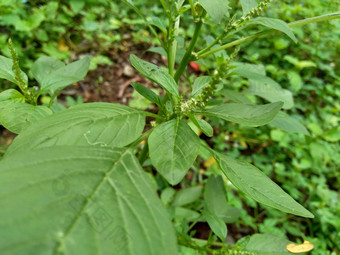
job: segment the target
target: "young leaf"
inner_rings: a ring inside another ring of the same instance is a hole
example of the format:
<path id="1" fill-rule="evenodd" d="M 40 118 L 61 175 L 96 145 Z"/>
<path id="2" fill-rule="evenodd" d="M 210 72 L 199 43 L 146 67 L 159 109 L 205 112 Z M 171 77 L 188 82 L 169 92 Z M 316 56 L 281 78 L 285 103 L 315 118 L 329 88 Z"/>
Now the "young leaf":
<path id="1" fill-rule="evenodd" d="M 179 97 L 179 94 L 177 85 L 175 81 L 172 76 L 165 71 L 160 69 L 159 67 L 153 64 L 143 60 L 139 58 L 136 55 L 132 54 L 130 56 L 130 61 L 133 67 L 146 78 L 154 82 L 163 88 L 168 92 L 173 95 Z"/>
<path id="2" fill-rule="evenodd" d="M 288 25 L 287 23 L 282 20 L 278 19 L 263 17 L 258 17 L 256 18 L 251 20 L 246 23 L 249 24 L 255 24 L 262 25 L 268 27 L 272 29 L 278 30 L 284 33 L 289 37 L 296 43 L 297 43 L 297 39 L 292 31 L 292 30 Z"/>
<path id="3" fill-rule="evenodd" d="M 174 199 L 172 203 L 173 206 L 181 206 L 189 204 L 195 202 L 200 196 L 202 191 L 202 187 L 200 186 L 194 186 L 196 187 L 191 187 L 179 190 L 175 195 Z"/>
<path id="4" fill-rule="evenodd" d="M 166 38 L 167 34 L 167 30 L 166 25 L 163 20 L 158 17 L 153 16 L 149 21 L 148 19 L 149 24 L 155 26 L 160 29 L 163 33 Z"/>
<path id="5" fill-rule="evenodd" d="M 151 134 L 148 140 L 150 156 L 152 163 L 160 174 L 171 184 L 174 185 L 178 184 L 183 178 L 193 163 L 197 156 L 200 145 L 200 141 L 198 137 L 186 123 L 178 119 L 174 119 L 157 126 Z"/>
<path id="6" fill-rule="evenodd" d="M 244 16 L 249 13 L 252 9 L 257 7 L 257 2 L 254 0 L 240 0 L 243 12 L 243 16 Z"/>
<path id="7" fill-rule="evenodd" d="M 150 181 L 139 164 L 133 153 L 125 149 L 113 149 L 93 147 L 65 146 L 55 146 L 36 150 L 29 150 L 8 156 L 0 162 L 0 196 L 3 207 L 0 211 L 0 249 L 2 254 L 41 254 L 48 255 L 59 254 L 72 255 L 76 254 L 87 255 L 96 254 L 100 255 L 115 254 L 130 255 L 145 254 L 162 254 L 173 255 L 177 254 L 176 238 L 173 227 L 166 212 L 152 186 Z"/>
<path id="8" fill-rule="evenodd" d="M 213 135 L 213 129 L 210 124 L 206 121 L 195 116 L 191 114 L 188 115 L 190 119 L 195 125 L 197 127 L 206 135 L 209 137 L 212 137 Z"/>
<path id="9" fill-rule="evenodd" d="M 249 90 L 248 88 L 247 93 L 255 95 L 264 98 L 270 102 L 274 102 L 281 101 L 284 103 L 283 108 L 285 109 L 289 109 L 293 107 L 294 103 L 292 94 L 289 90 L 283 89 L 281 87 L 277 82 L 270 78 L 265 75 L 260 69 L 253 65 L 246 64 L 242 64 L 231 70 L 234 73 L 236 73 L 244 77 L 249 79 L 250 83 Z"/>
<path id="10" fill-rule="evenodd" d="M 204 210 L 203 213 L 204 218 L 207 222 L 212 231 L 224 242 L 226 238 L 227 234 L 227 228 L 225 223 L 222 219 L 218 217 L 214 214 L 208 211 Z"/>
<path id="11" fill-rule="evenodd" d="M 90 62 L 90 57 L 88 56 L 80 60 L 74 62 L 66 66 L 64 66 L 52 72 L 45 76 L 45 74 L 39 68 L 39 76 L 44 76 L 40 83 L 40 89 L 39 94 L 43 93 L 48 92 L 53 95 L 60 90 L 70 85 L 75 82 L 82 80 L 85 76 L 89 68 Z M 61 65 L 59 64 L 53 64 L 56 65 Z"/>
<path id="12" fill-rule="evenodd" d="M 212 80 L 213 79 L 209 76 L 202 76 L 195 79 L 194 84 L 192 91 L 191 96 L 193 96 L 197 94 L 202 91 L 203 88 L 209 85 L 209 84 Z"/>
<path id="13" fill-rule="evenodd" d="M 175 221 L 177 221 L 181 223 L 186 222 L 192 222 L 196 220 L 200 217 L 200 214 L 197 212 L 196 211 L 181 207 L 175 207 L 174 210 L 174 215 Z"/>
<path id="14" fill-rule="evenodd" d="M 239 208 L 228 206 L 226 197 L 227 197 L 224 185 L 223 180 L 220 175 L 216 176 L 210 175 L 207 182 L 205 187 L 204 198 L 205 206 L 206 210 L 212 213 L 222 220 L 226 223 L 232 223 L 236 221 L 239 217 L 241 213 Z"/>
<path id="15" fill-rule="evenodd" d="M 138 138 L 144 129 L 145 121 L 145 113 L 122 105 L 106 103 L 88 103 L 74 106 L 66 110 L 54 114 L 29 127 L 17 137 L 8 150 L 7 154 L 15 151 L 60 145 L 81 145 L 85 146 L 94 145 L 103 146 L 124 147 Z"/>
<path id="16" fill-rule="evenodd" d="M 0 78 L 5 79 L 15 84 L 19 85 L 19 82 L 16 80 L 15 75 L 12 68 L 13 68 L 13 62 L 10 58 L 6 58 L 6 57 L 0 55 Z M 27 85 L 28 83 L 28 79 L 26 74 L 22 71 L 21 70 L 21 75 L 25 84 Z"/>
<path id="17" fill-rule="evenodd" d="M 293 118 L 284 112 L 280 111 L 276 116 L 271 122 L 270 124 L 280 129 L 290 132 L 297 133 L 301 133 L 306 135 L 310 135 L 309 131 L 297 120 Z"/>
<path id="18" fill-rule="evenodd" d="M 0 111 L 0 124 L 10 131 L 14 133 L 19 134 L 29 126 L 42 119 L 48 116 L 53 114 L 52 110 L 45 106 L 36 106 L 12 100 Z"/>
<path id="19" fill-rule="evenodd" d="M 33 77 L 39 82 L 37 83 L 42 84 L 44 79 L 60 68 L 64 67 L 65 65 L 63 62 L 55 58 L 51 57 L 44 56 L 39 58 L 39 59 L 35 61 L 31 68 L 31 73 L 32 71 Z"/>
<path id="20" fill-rule="evenodd" d="M 222 177 L 218 175 L 219 176 L 210 175 L 205 186 L 204 196 L 205 206 L 206 204 L 206 209 L 210 212 L 221 218 L 225 216 L 227 213 L 227 208 L 228 206 L 226 198 L 227 197 Z"/>
<path id="21" fill-rule="evenodd" d="M 262 105 L 245 104 L 231 103 L 213 107 L 205 110 L 202 114 L 219 118 L 229 121 L 237 123 L 248 126 L 259 126 L 267 124 L 272 121 L 283 105 L 282 101 L 273 103 Z"/>
<path id="22" fill-rule="evenodd" d="M 131 86 L 133 86 L 136 91 L 150 101 L 156 104 L 160 107 L 161 107 L 161 101 L 158 95 L 156 95 L 153 91 L 138 83 L 133 82 L 132 84 L 131 82 Z"/>
<path id="23" fill-rule="evenodd" d="M 244 193 L 258 202 L 265 205 L 269 206 L 287 213 L 289 213 L 308 218 L 314 218 L 313 214 L 311 213 L 298 203 L 290 196 L 285 192 L 274 182 L 264 174 L 264 173 L 254 166 L 246 162 L 237 160 L 233 158 L 214 151 L 210 149 L 214 157 L 222 171 L 233 184 Z"/>
<path id="24" fill-rule="evenodd" d="M 222 19 L 224 16 L 229 17 L 229 0 L 199 0 L 199 2 L 202 6 L 212 18 L 213 19 L 215 23 L 220 23 Z"/>

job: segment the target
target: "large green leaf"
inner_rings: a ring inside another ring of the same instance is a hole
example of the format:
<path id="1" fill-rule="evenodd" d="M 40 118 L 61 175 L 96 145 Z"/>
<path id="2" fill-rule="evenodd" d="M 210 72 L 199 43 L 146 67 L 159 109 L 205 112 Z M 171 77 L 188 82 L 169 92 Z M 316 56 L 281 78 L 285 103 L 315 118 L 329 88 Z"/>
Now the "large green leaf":
<path id="1" fill-rule="evenodd" d="M 130 61 L 133 67 L 140 73 L 145 77 L 154 82 L 163 88 L 169 93 L 178 97 L 179 95 L 177 84 L 171 75 L 157 66 L 153 64 L 143 60 L 139 58 L 136 55 L 132 54 L 130 56 Z"/>
<path id="2" fill-rule="evenodd" d="M 14 151 L 31 149 L 41 147 L 48 147 L 52 145 L 94 145 L 103 146 L 122 147 L 127 145 L 137 139 L 142 132 L 145 124 L 145 113 L 122 105 L 106 103 L 88 103 L 74 106 L 64 111 L 56 113 L 32 125 L 18 136 L 8 150 L 7 154 Z"/>
<path id="3" fill-rule="evenodd" d="M 292 30 L 288 25 L 287 23 L 282 20 L 273 18 L 261 17 L 257 17 L 259 18 L 252 19 L 246 23 L 249 24 L 254 24 L 261 25 L 280 31 L 284 33 L 289 37 L 296 43 L 297 43 L 297 39 L 292 31 Z"/>
<path id="4" fill-rule="evenodd" d="M 219 118 L 244 125 L 251 126 L 258 126 L 267 124 L 272 121 L 281 108 L 283 104 L 282 102 L 273 103 L 262 105 L 245 104 L 233 103 L 226 104 L 210 108 L 205 110 L 202 114 Z"/>
<path id="5" fill-rule="evenodd" d="M 14 133 L 20 133 L 24 130 L 29 126 L 38 121 L 52 114 L 52 110 L 45 106 L 36 106 L 25 103 L 19 102 L 16 100 L 11 100 L 0 112 L 0 124 L 10 131 Z"/>
<path id="6" fill-rule="evenodd" d="M 90 63 L 90 57 L 88 56 L 80 60 L 74 62 L 66 66 L 62 66 L 56 62 L 53 63 L 49 61 L 48 69 L 54 66 L 61 66 L 54 71 L 49 73 L 47 70 L 45 74 L 40 68 L 41 67 L 36 67 L 36 72 L 35 74 L 39 79 L 42 78 L 40 82 L 40 89 L 39 93 L 43 93 L 48 92 L 53 95 L 58 91 L 70 85 L 75 82 L 82 80 L 85 76 L 88 70 Z"/>
<path id="7" fill-rule="evenodd" d="M 197 156 L 200 145 L 200 141 L 198 137 L 186 123 L 178 119 L 174 119 L 157 126 L 151 134 L 148 140 L 151 161 L 158 171 L 169 183 L 173 185 L 177 184 L 181 181 L 192 165 Z"/>
<path id="8" fill-rule="evenodd" d="M 229 0 L 199 0 L 199 2 L 202 6 L 212 18 L 216 23 L 220 23 L 220 22 L 224 16 L 229 17 Z"/>
<path id="9" fill-rule="evenodd" d="M 31 73 L 32 71 L 33 77 L 40 83 L 38 84 L 42 84 L 44 79 L 45 79 L 54 72 L 60 68 L 64 67 L 65 65 L 63 62 L 55 58 L 51 57 L 44 56 L 39 58 L 39 59 L 35 61 L 31 68 Z"/>
<path id="10" fill-rule="evenodd" d="M 280 111 L 276 116 L 271 122 L 270 124 L 278 128 L 289 132 L 300 133 L 307 135 L 310 135 L 309 131 L 297 120 L 285 113 Z"/>
<path id="11" fill-rule="evenodd" d="M 233 158 L 214 151 L 210 149 L 222 171 L 233 184 L 244 193 L 258 202 L 265 205 L 275 208 L 284 212 L 310 218 L 314 217 L 312 213 L 311 213 L 298 203 L 290 196 L 285 192 L 274 182 L 264 174 L 264 173 L 254 166 L 246 162 L 237 160 Z"/>
<path id="12" fill-rule="evenodd" d="M 0 55 L 0 78 L 5 79 L 14 83 L 18 85 L 19 83 L 15 77 L 15 75 L 12 68 L 13 68 L 13 62 L 10 58 L 6 58 L 6 57 Z M 27 75 L 23 72 L 21 70 L 21 75 L 23 80 L 26 85 L 28 84 L 28 80 Z"/>
<path id="13" fill-rule="evenodd" d="M 123 255 L 146 254 L 177 254 L 177 248 L 174 230 L 165 210 L 153 189 L 152 185 L 133 154 L 125 149 L 113 149 L 90 147 L 66 146 L 55 146 L 11 155 L 0 162 L 0 197 L 1 201 L 0 220 L 0 246 L 1 254 L 8 255 L 32 254 L 37 255 L 61 254 L 68 255 L 97 255 L 119 254 Z"/>

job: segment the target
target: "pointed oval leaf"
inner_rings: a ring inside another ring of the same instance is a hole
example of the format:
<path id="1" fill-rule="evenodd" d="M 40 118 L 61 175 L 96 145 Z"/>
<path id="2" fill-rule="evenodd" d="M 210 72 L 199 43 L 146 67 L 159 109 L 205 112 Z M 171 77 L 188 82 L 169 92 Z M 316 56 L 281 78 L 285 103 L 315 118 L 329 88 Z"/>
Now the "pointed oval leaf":
<path id="1" fill-rule="evenodd" d="M 206 210 L 212 213 L 221 219 L 226 223 L 232 223 L 237 221 L 241 214 L 241 212 L 239 208 L 228 206 L 227 200 L 227 196 L 223 182 L 222 176 L 218 175 L 219 176 L 210 175 L 207 182 L 205 186 L 204 199 L 205 206 Z"/>
<path id="2" fill-rule="evenodd" d="M 53 95 L 58 91 L 70 85 L 75 82 L 82 80 L 86 75 L 89 68 L 91 57 L 87 56 L 82 59 L 74 62 L 68 65 L 62 67 L 56 70 L 43 78 L 40 83 L 40 89 L 39 93 L 43 93 L 48 92 Z"/>
<path id="3" fill-rule="evenodd" d="M 246 162 L 237 160 L 233 158 L 214 151 L 210 149 L 214 157 L 222 171 L 233 184 L 244 193 L 258 202 L 265 205 L 269 206 L 287 213 L 289 213 L 308 218 L 314 218 L 313 214 L 298 203 L 289 195 L 284 191 L 274 182 L 264 174 L 264 173 L 254 166 Z"/>
<path id="4" fill-rule="evenodd" d="M 151 254 L 156 255 L 162 254 L 173 255 L 177 254 L 177 249 L 175 233 L 167 214 L 155 192 L 149 179 L 143 171 L 138 161 L 133 154 L 125 149 L 116 149 L 112 150 L 105 148 L 69 146 L 57 146 L 14 154 L 0 162 L 0 195 L 2 208 L 0 212 L 0 249 L 2 254 L 27 254 L 102 255 L 112 254 L 133 255 Z"/>
<path id="5" fill-rule="evenodd" d="M 245 104 L 231 103 L 218 106 L 205 110 L 202 114 L 219 118 L 237 123 L 248 126 L 259 126 L 267 124 L 272 121 L 281 108 L 283 104 L 282 102 L 273 103 L 262 105 Z"/>
<path id="6" fill-rule="evenodd" d="M 58 112 L 46 118 L 31 126 L 17 137 L 8 150 L 7 154 L 11 153 L 15 151 L 43 147 L 48 147 L 52 145 L 94 145 L 103 146 L 122 147 L 127 145 L 137 139 L 143 131 L 145 123 L 145 113 L 122 105 L 106 103 L 88 103 L 74 106 L 61 112 Z"/>
<path id="7" fill-rule="evenodd" d="M 176 192 L 174 199 L 172 203 L 173 206 L 181 206 L 189 204 L 195 202 L 200 196 L 202 191 L 202 187 L 200 186 L 194 186 L 196 187 L 191 187 L 179 190 L 180 191 Z"/>
<path id="8" fill-rule="evenodd" d="M 43 56 L 36 60 L 32 66 L 31 69 L 33 76 L 39 83 L 40 84 L 42 84 L 43 80 L 52 73 L 61 68 L 65 66 L 65 64 L 61 61 L 55 58 L 51 57 Z"/>
<path id="9" fill-rule="evenodd" d="M 280 111 L 277 115 L 271 122 L 270 124 L 276 127 L 285 131 L 296 133 L 301 133 L 306 135 L 310 135 L 309 131 L 297 120 L 293 118 L 284 112 Z"/>
<path id="10" fill-rule="evenodd" d="M 178 119 L 174 119 L 157 126 L 151 134 L 148 140 L 150 156 L 152 163 L 160 174 L 172 185 L 178 184 L 181 181 L 192 165 L 196 158 L 200 147 L 200 141 L 198 137 L 186 123 Z"/>
<path id="11" fill-rule="evenodd" d="M 206 209 L 212 213 L 220 217 L 223 217 L 227 212 L 227 208 L 228 206 L 226 197 L 227 197 L 222 177 L 218 176 L 210 175 L 205 186 L 204 196 L 205 206 L 206 204 Z"/>
<path id="12" fill-rule="evenodd" d="M 217 236 L 224 242 L 226 238 L 227 234 L 227 228 L 225 222 L 220 218 L 214 214 L 208 211 L 203 211 L 203 215 L 208 224 L 211 229 L 215 234 Z"/>
<path id="13" fill-rule="evenodd" d="M 197 94 L 202 91 L 203 88 L 209 85 L 209 84 L 212 80 L 213 79 L 209 76 L 202 76 L 195 79 L 194 84 L 192 91 L 191 96 L 193 96 Z"/>
<path id="14" fill-rule="evenodd" d="M 190 119 L 195 125 L 198 128 L 206 135 L 209 137 L 212 137 L 213 135 L 213 129 L 211 125 L 206 121 L 195 116 L 191 114 L 188 114 L 188 115 Z"/>
<path id="15" fill-rule="evenodd" d="M 160 97 L 151 90 L 147 88 L 141 84 L 134 82 L 130 84 L 136 91 L 150 101 L 156 104 L 160 107 L 161 106 L 161 102 Z"/>
<path id="16" fill-rule="evenodd" d="M 52 110 L 45 106 L 36 106 L 12 100 L 0 111 L 0 124 L 10 131 L 14 133 L 19 134 L 20 133 L 31 125 L 44 118 L 48 116 L 53 114 Z"/>
<path id="17" fill-rule="evenodd" d="M 171 75 L 157 66 L 153 64 L 143 60 L 139 58 L 136 55 L 132 54 L 130 56 L 130 61 L 133 67 L 146 78 L 154 82 L 163 88 L 168 92 L 173 95 L 179 97 L 179 94 L 177 85 L 175 81 Z"/>
<path id="18" fill-rule="evenodd" d="M 249 24 L 256 24 L 261 25 L 280 31 L 284 33 L 289 37 L 296 43 L 297 43 L 297 39 L 292 31 L 292 30 L 288 25 L 287 23 L 282 20 L 273 18 L 261 17 L 257 17 L 259 18 L 252 19 L 246 23 Z"/>

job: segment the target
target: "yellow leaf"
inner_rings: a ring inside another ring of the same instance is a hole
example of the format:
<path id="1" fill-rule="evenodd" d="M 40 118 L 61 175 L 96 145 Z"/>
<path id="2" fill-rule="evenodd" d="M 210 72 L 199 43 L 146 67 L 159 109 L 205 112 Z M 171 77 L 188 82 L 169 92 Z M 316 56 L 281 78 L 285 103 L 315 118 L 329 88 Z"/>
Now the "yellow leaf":
<path id="1" fill-rule="evenodd" d="M 292 243 L 287 245 L 286 248 L 289 252 L 294 253 L 302 253 L 310 251 L 314 248 L 314 245 L 311 243 L 307 241 L 305 241 L 301 244 L 297 244 L 299 245 Z"/>

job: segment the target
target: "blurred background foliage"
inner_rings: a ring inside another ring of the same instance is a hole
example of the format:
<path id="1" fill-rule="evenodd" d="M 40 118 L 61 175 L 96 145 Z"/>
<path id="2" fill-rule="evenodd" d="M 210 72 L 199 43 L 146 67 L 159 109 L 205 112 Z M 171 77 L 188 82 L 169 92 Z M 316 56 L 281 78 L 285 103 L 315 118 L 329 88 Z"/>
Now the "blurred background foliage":
<path id="1" fill-rule="evenodd" d="M 253 163 L 279 184 L 286 191 L 316 215 L 313 220 L 296 217 L 263 207 L 246 197 L 235 189 L 232 184 L 225 186 L 229 205 L 238 208 L 234 225 L 239 229 L 246 228 L 252 233 L 270 233 L 289 238 L 294 241 L 310 240 L 315 246 L 312 255 L 340 254 L 340 148 L 339 144 L 340 136 L 339 120 L 340 100 L 340 20 L 334 20 L 329 22 L 311 24 L 293 29 L 299 41 L 297 45 L 283 35 L 267 36 L 242 45 L 237 61 L 260 65 L 265 69 L 267 75 L 279 83 L 282 87 L 291 91 L 294 97 L 294 107 L 286 111 L 305 125 L 310 132 L 310 136 L 285 132 L 273 127 L 248 128 L 212 119 L 219 127 L 214 129 L 214 137 L 206 140 L 218 150 Z M 93 56 L 91 66 L 93 70 L 99 65 L 115 65 L 110 58 L 111 51 L 117 52 L 124 51 L 127 43 L 145 44 L 149 47 L 159 46 L 144 25 L 144 21 L 120 1 L 100 0 L 35 0 L 0 0 L 0 54 L 10 56 L 7 43 L 9 35 L 15 43 L 23 70 L 28 70 L 34 61 L 42 55 L 52 56 L 67 62 L 72 61 L 82 54 L 89 54 Z M 335 0 L 308 0 L 294 1 L 273 1 L 262 15 L 285 20 L 290 22 L 339 10 L 339 2 Z M 216 171 L 216 165 L 207 154 L 201 151 L 202 163 L 194 168 L 191 177 L 186 179 L 177 189 L 203 186 L 206 180 L 202 176 L 207 176 Z M 197 190 L 192 195 L 190 192 L 185 195 L 191 197 L 188 203 L 182 204 L 175 217 L 193 219 L 193 212 L 202 206 Z M 137 0 L 133 1 L 142 13 L 160 18 L 165 17 L 162 9 L 158 1 Z M 229 89 L 245 93 L 249 85 L 247 80 L 233 76 L 221 82 Z M 178 40 L 180 46 L 193 32 L 193 24 L 188 15 L 183 18 Z M 207 19 L 199 45 L 206 44 L 211 38 L 204 36 L 204 31 L 217 35 L 223 26 L 216 26 Z M 210 72 L 219 66 L 215 56 L 198 62 L 201 73 Z M 148 109 L 151 102 L 144 102 L 135 94 L 130 106 Z M 160 191 L 166 194 L 170 191 L 162 181 L 156 178 Z M 190 85 L 190 80 L 198 74 L 190 71 L 184 84 Z M 232 10 L 240 10 L 239 1 L 230 1 Z M 257 32 L 256 26 L 243 31 L 244 35 Z M 0 80 L 0 92 L 11 85 Z M 0 144 L 0 153 L 4 152 L 4 146 Z M 171 204 L 176 208 L 176 203 Z"/>

